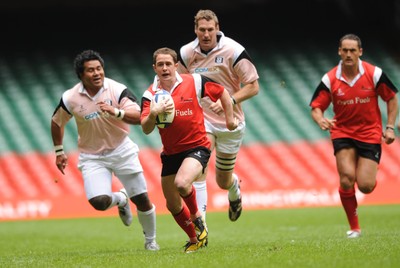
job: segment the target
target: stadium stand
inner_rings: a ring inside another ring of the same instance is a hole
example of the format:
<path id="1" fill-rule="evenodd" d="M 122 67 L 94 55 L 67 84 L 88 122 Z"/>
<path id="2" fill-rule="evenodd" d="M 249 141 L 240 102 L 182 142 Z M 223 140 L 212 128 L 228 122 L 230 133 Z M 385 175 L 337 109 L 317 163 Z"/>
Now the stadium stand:
<path id="1" fill-rule="evenodd" d="M 274 208 L 278 207 L 338 205 L 337 174 L 328 133 L 322 131 L 312 122 L 308 105 L 313 91 L 324 73 L 337 63 L 336 46 L 343 30 L 357 32 L 364 41 L 364 59 L 382 67 L 396 85 L 400 88 L 400 58 L 398 53 L 400 25 L 398 21 L 400 9 L 395 0 L 385 1 L 385 5 L 377 5 L 370 1 L 351 0 L 343 1 L 307 0 L 308 4 L 301 1 L 277 0 L 231 0 L 190 2 L 180 0 L 165 2 L 157 0 L 145 1 L 99 1 L 95 10 L 90 1 L 69 1 L 61 4 L 50 1 L 2 1 L 0 16 L 4 39 L 1 43 L 0 68 L 0 220 L 93 216 L 103 216 L 92 211 L 84 196 L 81 175 L 76 167 L 78 159 L 76 144 L 77 135 L 74 123 L 67 126 L 63 144 L 70 160 L 66 176 L 62 176 L 54 164 L 55 159 L 49 129 L 50 119 L 63 91 L 73 86 L 78 81 L 72 69 L 72 58 L 83 49 L 91 48 L 100 51 L 106 61 L 106 74 L 125 83 L 139 99 L 152 80 L 151 52 L 160 46 L 176 47 L 193 38 L 193 15 L 197 9 L 207 6 L 218 13 L 224 33 L 245 44 L 258 67 L 261 89 L 258 96 L 244 103 L 248 126 L 243 147 L 238 156 L 237 172 L 242 181 L 244 209 Z M 358 199 L 363 203 L 400 203 L 400 198 L 396 190 L 400 185 L 400 143 L 398 139 L 392 146 L 383 146 L 383 156 L 378 175 L 379 186 L 373 194 Z M 148 182 L 149 192 L 160 213 L 166 212 L 159 181 L 160 167 L 159 162 L 160 142 L 157 134 L 144 135 L 139 126 L 132 126 L 130 135 L 141 149 L 140 155 Z M 211 164 L 209 184 L 209 210 L 227 209 L 226 193 L 220 191 L 212 177 L 215 171 Z M 95 27 L 82 26 L 82 19 L 97 22 Z M 172 14 L 168 19 L 169 29 L 159 21 L 167 14 Z M 252 14 L 243 21 L 242 14 Z M 151 18 L 145 21 L 138 14 Z M 120 187 L 116 181 L 112 187 Z M 114 210 L 109 215 L 117 215 Z"/>
<path id="2" fill-rule="evenodd" d="M 244 103 L 248 127 L 243 149 L 239 155 L 237 172 L 242 179 L 242 186 L 244 190 L 244 204 L 251 208 L 308 205 L 334 205 L 337 177 L 328 134 L 319 130 L 310 118 L 308 105 L 313 91 L 323 73 L 336 63 L 338 59 L 325 56 L 332 54 L 320 48 L 317 53 L 311 53 L 315 48 L 308 47 L 309 51 L 302 48 L 287 50 L 283 53 L 261 53 L 255 50 L 253 56 L 259 69 L 261 90 L 258 96 Z M 62 55 L 57 57 L 39 52 L 30 57 L 16 55 L 12 58 L 2 58 L 0 62 L 0 127 L 0 220 L 36 217 L 52 217 L 92 215 L 90 210 L 79 213 L 71 211 L 68 215 L 63 198 L 76 199 L 79 205 L 85 203 L 80 174 L 77 169 L 76 130 L 73 123 L 66 129 L 64 145 L 70 159 L 67 176 L 62 178 L 55 166 L 53 149 L 49 128 L 51 115 L 63 91 L 76 83 L 71 61 Z M 143 68 L 150 65 L 148 58 L 152 56 L 150 51 L 136 51 L 136 53 L 121 52 L 107 57 L 106 74 L 123 82 L 140 98 L 142 93 L 152 80 L 153 74 L 151 68 Z M 143 134 L 139 126 L 132 126 L 130 136 L 140 145 L 142 161 L 148 181 L 150 194 L 159 195 L 159 151 L 161 145 L 157 136 Z M 399 141 L 393 145 L 384 147 L 383 163 L 380 168 L 379 178 L 394 183 L 400 183 L 400 150 Z M 387 72 L 395 84 L 400 85 L 400 78 L 396 75 L 400 70 L 399 64 L 382 49 L 374 49 L 380 53 L 368 55 L 368 60 L 379 63 Z M 43 215 L 21 213 L 28 208 L 21 209 L 21 200 L 46 200 L 52 204 L 53 214 Z M 226 201 L 213 181 L 209 179 L 211 200 L 210 208 L 217 210 L 224 207 Z M 309 192 L 326 200 L 307 200 Z M 163 199 L 158 197 L 158 207 L 163 211 Z M 54 183 L 55 178 L 59 178 L 59 183 Z M 210 174 L 215 172 L 211 166 Z M 114 187 L 120 187 L 116 181 Z"/>

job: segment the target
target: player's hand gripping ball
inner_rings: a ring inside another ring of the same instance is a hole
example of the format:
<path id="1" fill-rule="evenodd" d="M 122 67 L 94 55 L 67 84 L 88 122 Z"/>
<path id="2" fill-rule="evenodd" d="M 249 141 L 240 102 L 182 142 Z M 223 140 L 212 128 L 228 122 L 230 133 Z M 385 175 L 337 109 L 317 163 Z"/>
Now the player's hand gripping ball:
<path id="1" fill-rule="evenodd" d="M 173 122 L 175 114 L 175 107 L 172 96 L 171 96 L 169 92 L 163 89 L 161 89 L 155 93 L 154 98 L 155 103 L 160 103 L 158 102 L 164 101 L 165 102 L 170 100 L 173 106 L 173 109 L 167 112 L 161 113 L 157 116 L 156 121 L 156 125 L 160 128 L 165 128 L 169 126 Z"/>

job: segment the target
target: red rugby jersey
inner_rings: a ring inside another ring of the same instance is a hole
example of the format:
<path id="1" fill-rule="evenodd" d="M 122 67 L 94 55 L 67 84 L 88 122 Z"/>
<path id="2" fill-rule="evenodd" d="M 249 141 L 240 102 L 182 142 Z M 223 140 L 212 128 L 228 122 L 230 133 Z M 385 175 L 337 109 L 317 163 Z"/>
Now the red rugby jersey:
<path id="1" fill-rule="evenodd" d="M 205 131 L 203 110 L 200 104 L 200 99 L 207 96 L 213 101 L 217 101 L 222 95 L 224 87 L 199 74 L 180 74 L 176 73 L 177 81 L 174 87 L 170 92 L 175 105 L 175 116 L 171 125 L 166 128 L 158 128 L 163 146 L 163 152 L 167 155 L 179 153 L 198 146 L 204 146 L 210 149 L 210 144 Z M 156 91 L 160 89 L 157 80 L 156 75 L 154 82 L 144 93 L 142 99 L 142 104 L 141 120 L 150 113 L 150 103 Z"/>
<path id="2" fill-rule="evenodd" d="M 342 76 L 341 62 L 327 73 L 323 77 L 321 82 L 316 89 L 312 98 L 310 105 L 313 108 L 319 108 L 324 112 L 329 106 L 332 103 L 336 121 L 335 126 L 330 130 L 331 138 L 352 138 L 364 142 L 377 144 L 381 143 L 382 133 L 382 120 L 379 106 L 378 95 L 386 102 L 395 96 L 397 89 L 381 69 L 364 61 L 359 60 L 359 74 L 352 82 L 347 82 Z"/>

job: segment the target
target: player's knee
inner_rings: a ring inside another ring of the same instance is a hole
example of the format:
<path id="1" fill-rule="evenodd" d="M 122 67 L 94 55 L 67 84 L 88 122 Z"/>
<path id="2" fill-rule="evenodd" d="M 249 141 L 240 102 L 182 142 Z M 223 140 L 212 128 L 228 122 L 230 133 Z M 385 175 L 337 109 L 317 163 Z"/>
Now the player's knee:
<path id="1" fill-rule="evenodd" d="M 343 190 L 344 189 L 350 189 L 354 187 L 356 179 L 355 180 L 355 176 L 345 175 L 346 174 L 341 174 L 340 179 L 340 184 Z"/>
<path id="2" fill-rule="evenodd" d="M 191 187 L 188 183 L 187 181 L 183 180 L 178 180 L 176 179 L 174 183 L 175 183 L 175 186 L 179 193 L 184 196 L 187 194 L 191 194 L 189 193 L 191 192 L 187 193 L 188 189 L 192 188 Z"/>
<path id="3" fill-rule="evenodd" d="M 131 199 L 132 201 L 136 206 L 139 211 L 147 211 L 153 208 L 153 206 L 149 199 L 148 194 L 147 192 L 140 194 L 132 197 Z"/>
<path id="4" fill-rule="evenodd" d="M 370 193 L 374 190 L 375 186 L 375 185 L 370 184 L 366 184 L 364 185 L 358 185 L 358 187 L 359 191 L 365 194 L 369 194 Z"/>
<path id="5" fill-rule="evenodd" d="M 183 186 L 185 185 L 176 184 L 177 191 L 178 191 L 181 196 L 187 196 L 189 194 L 191 193 L 187 193 L 187 187 Z"/>
<path id="6" fill-rule="evenodd" d="M 111 197 L 106 195 L 101 195 L 99 196 L 93 197 L 93 198 L 89 200 L 89 202 L 92 206 L 94 208 L 97 210 L 104 211 L 108 209 L 111 203 Z"/>

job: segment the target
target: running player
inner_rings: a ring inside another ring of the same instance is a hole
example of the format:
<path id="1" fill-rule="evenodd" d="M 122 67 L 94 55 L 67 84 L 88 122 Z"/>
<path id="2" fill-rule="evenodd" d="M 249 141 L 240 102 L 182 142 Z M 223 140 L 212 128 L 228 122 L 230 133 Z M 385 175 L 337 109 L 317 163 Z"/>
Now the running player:
<path id="1" fill-rule="evenodd" d="M 312 109 L 311 116 L 321 129 L 330 131 L 340 181 L 339 192 L 340 198 L 351 229 L 347 233 L 347 238 L 358 238 L 361 234 L 361 229 L 359 224 L 357 210 L 358 206 L 355 193 L 355 183 L 363 194 L 370 194 L 377 185 L 376 177 L 381 156 L 381 141 L 390 144 L 395 140 L 394 126 L 398 109 L 397 90 L 382 69 L 360 59 L 363 53 L 361 41 L 359 37 L 353 34 L 347 34 L 340 39 L 338 53 L 341 59 L 338 65 L 324 75 L 313 96 L 310 105 Z M 380 109 L 378 103 L 378 96 L 387 103 L 387 121 L 385 126 L 382 130 L 382 121 Z M 334 114 L 334 119 L 324 118 L 324 112 L 332 102 Z"/>
<path id="2" fill-rule="evenodd" d="M 233 111 L 228 91 L 222 86 L 205 77 L 198 74 L 185 74 L 179 75 L 176 70 L 178 65 L 176 52 L 168 48 L 160 48 L 153 53 L 153 68 L 156 74 L 154 81 L 144 93 L 142 99 L 141 125 L 145 134 L 149 134 L 156 128 L 156 119 L 159 114 L 172 111 L 175 106 L 175 116 L 172 124 L 165 128 L 159 128 L 159 132 L 163 146 L 161 157 L 162 164 L 161 179 L 162 188 L 168 209 L 178 224 L 189 237 L 189 241 L 185 244 L 184 251 L 188 253 L 196 251 L 200 248 L 206 246 L 208 242 L 208 232 L 204 224 L 201 213 L 198 209 L 196 198 L 196 191 L 192 184 L 206 169 L 210 155 L 210 143 L 206 136 L 203 111 L 199 100 L 207 95 L 213 101 L 220 100 L 224 110 L 226 127 L 232 131 L 237 127 L 238 121 L 234 118 Z M 153 100 L 155 93 L 162 89 L 168 91 L 172 97 L 173 101 L 157 102 Z"/>
<path id="3" fill-rule="evenodd" d="M 245 134 L 245 118 L 241 103 L 258 94 L 259 88 L 257 71 L 252 61 L 244 47 L 221 32 L 218 18 L 212 10 L 199 10 L 194 18 L 195 33 L 197 38 L 193 41 L 181 47 L 179 55 L 179 64 L 178 73 L 200 73 L 223 85 L 228 91 L 230 95 L 235 117 L 239 118 L 239 126 L 234 132 L 226 128 L 224 115 L 220 101 L 214 102 L 208 98 L 202 99 L 202 105 L 204 109 L 205 121 L 207 135 L 211 143 L 211 150 L 216 149 L 216 182 L 221 189 L 228 190 L 229 210 L 228 216 L 231 221 L 235 221 L 240 217 L 242 209 L 242 198 L 240 190 L 240 181 L 234 170 L 237 156 Z M 206 187 L 206 172 L 194 183 L 198 196 L 198 205 L 201 210 L 205 220 L 208 195 Z"/>
<path id="4" fill-rule="evenodd" d="M 145 239 L 145 249 L 153 251 L 159 250 L 159 246 L 156 242 L 156 216 L 155 207 L 149 199 L 147 191 L 147 185 L 138 156 L 139 150 L 137 145 L 128 137 L 129 129 L 129 124 L 140 124 L 140 108 L 135 98 L 129 91 L 126 86 L 109 78 L 105 77 L 104 61 L 98 52 L 87 50 L 79 54 L 74 60 L 75 72 L 81 81 L 72 88 L 64 92 L 58 106 L 55 110 L 51 122 L 51 132 L 56 154 L 56 166 L 63 174 L 69 160 L 63 149 L 63 140 L 65 124 L 74 116 L 78 131 L 78 148 L 80 152 L 78 167 L 82 173 L 86 195 L 89 202 L 94 209 L 102 211 L 118 206 L 119 215 L 123 223 L 128 227 L 132 221 L 132 213 L 129 204 L 131 200 L 136 206 L 139 221 L 142 227 Z M 112 172 L 120 180 L 124 188 L 117 192 L 112 192 Z"/>

